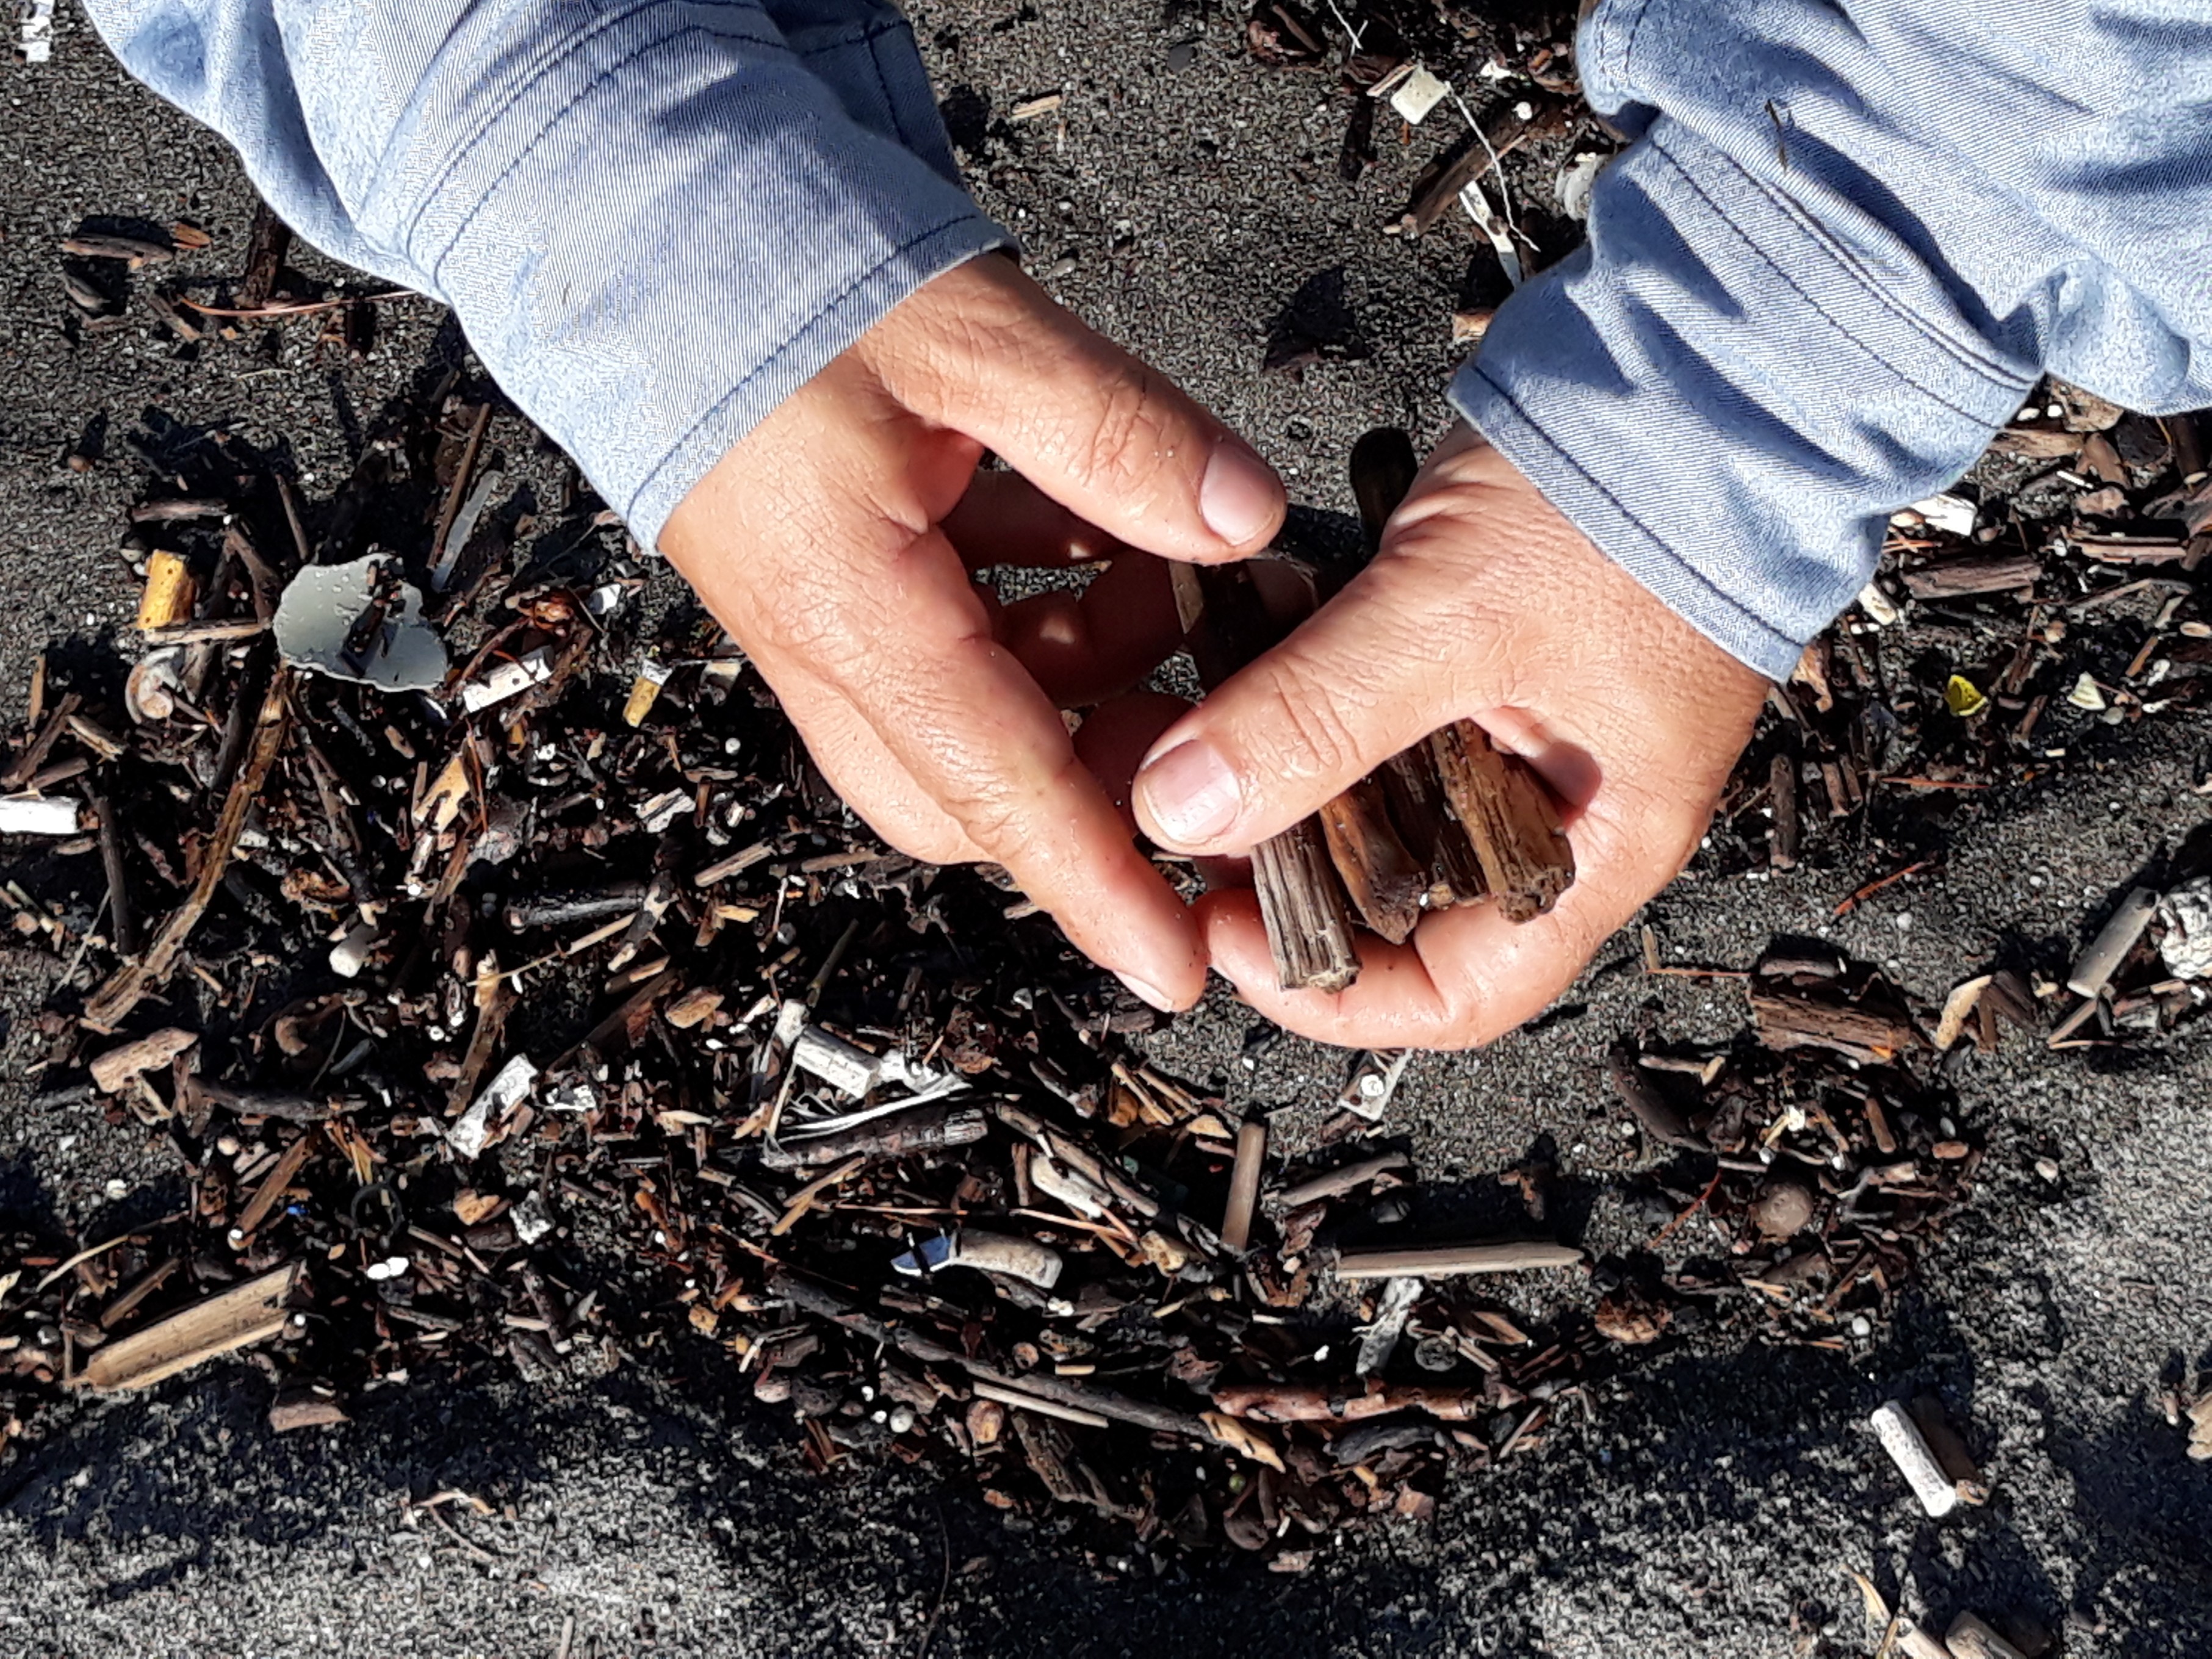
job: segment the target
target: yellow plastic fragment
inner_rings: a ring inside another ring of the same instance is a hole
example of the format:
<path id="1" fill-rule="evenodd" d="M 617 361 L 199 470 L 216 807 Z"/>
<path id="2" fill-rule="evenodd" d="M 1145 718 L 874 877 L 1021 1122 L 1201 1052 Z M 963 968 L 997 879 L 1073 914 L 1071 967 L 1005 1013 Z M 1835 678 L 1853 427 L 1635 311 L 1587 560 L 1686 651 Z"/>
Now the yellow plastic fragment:
<path id="1" fill-rule="evenodd" d="M 1988 699 L 1970 680 L 1954 673 L 1948 679 L 1944 690 L 1944 702 L 1952 714 L 1962 719 L 1971 718 L 1983 712 L 1988 707 Z"/>
<path id="2" fill-rule="evenodd" d="M 149 556 L 147 580 L 142 592 L 136 625 L 142 632 L 155 629 L 190 619 L 196 598 L 196 585 L 187 563 L 178 553 L 158 550 Z"/>

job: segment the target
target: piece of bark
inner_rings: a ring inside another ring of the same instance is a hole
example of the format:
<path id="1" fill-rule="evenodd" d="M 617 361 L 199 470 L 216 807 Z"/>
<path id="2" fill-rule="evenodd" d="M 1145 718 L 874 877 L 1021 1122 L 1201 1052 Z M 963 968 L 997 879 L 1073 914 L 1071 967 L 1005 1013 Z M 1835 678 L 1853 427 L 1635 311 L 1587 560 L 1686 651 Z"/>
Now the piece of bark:
<path id="1" fill-rule="evenodd" d="M 1443 908 L 1479 901 L 1489 893 L 1481 865 L 1466 830 L 1449 810 L 1431 746 L 1425 741 L 1386 762 L 1372 776 L 1380 781 L 1391 818 L 1401 843 L 1422 868 L 1427 879 L 1426 905 L 1431 908 Z"/>
<path id="2" fill-rule="evenodd" d="M 1482 726 L 1462 719 L 1432 734 L 1429 741 L 1447 799 L 1474 847 L 1489 888 L 1507 920 L 1521 924 L 1548 911 L 1574 880 L 1574 855 L 1547 787 L 1523 760 L 1497 749 Z"/>
<path id="3" fill-rule="evenodd" d="M 90 1061 L 88 1070 L 95 1085 L 102 1093 L 112 1094 L 124 1088 L 131 1078 L 167 1066 L 199 1040 L 198 1032 L 169 1026 L 106 1051 Z"/>
<path id="4" fill-rule="evenodd" d="M 109 799 L 97 787 L 88 784 L 85 792 L 87 800 L 99 821 L 98 831 L 104 876 L 108 888 L 108 933 L 116 955 L 126 960 L 137 956 L 138 942 L 135 905 L 131 896 L 122 838 L 122 827 Z"/>
<path id="5" fill-rule="evenodd" d="M 2043 573 L 2039 559 L 2027 553 L 1978 553 L 1937 560 L 1903 574 L 1906 587 L 1914 597 L 1925 599 L 1941 599 L 2008 592 L 2034 586 Z"/>
<path id="6" fill-rule="evenodd" d="M 216 824 L 201 854 L 197 877 L 185 901 L 173 912 L 139 961 L 122 965 L 88 1002 L 82 1022 L 95 1032 L 112 1033 L 149 992 L 165 982 L 223 878 L 250 813 L 258 799 L 289 729 L 289 670 L 280 664 L 273 673 L 261 702 L 246 759 L 231 784 Z"/>
<path id="7" fill-rule="evenodd" d="M 1234 1418 L 1266 1423 L 1351 1422 L 1381 1417 L 1404 1411 L 1419 1410 L 1444 1420 L 1472 1420 L 1490 1408 L 1489 1396 L 1483 1388 L 1455 1389 L 1387 1384 L 1371 1380 L 1362 1392 L 1348 1392 L 1344 1386 L 1327 1383 L 1267 1383 L 1230 1385 L 1215 1389 L 1212 1398 L 1217 1409 Z"/>
<path id="8" fill-rule="evenodd" d="M 283 1389 L 273 1399 L 269 1413 L 269 1425 L 272 1432 L 283 1433 L 307 1428 L 330 1425 L 350 1420 L 336 1398 L 325 1396 L 311 1388 Z"/>
<path id="9" fill-rule="evenodd" d="M 1711 1146 L 1690 1129 L 1687 1122 L 1644 1073 L 1633 1048 L 1625 1042 L 1615 1045 L 1607 1056 L 1607 1079 L 1645 1133 L 1662 1144 L 1686 1151 L 1709 1152 Z"/>
<path id="10" fill-rule="evenodd" d="M 764 1166 L 779 1170 L 815 1168 L 856 1156 L 883 1158 L 961 1146 L 983 1139 L 988 1122 L 980 1108 L 938 1105 L 888 1115 L 829 1135 L 763 1145 L 759 1157 Z"/>
<path id="11" fill-rule="evenodd" d="M 2027 459 L 2046 459 L 2069 456 L 2085 447 L 2083 437 L 2074 433 L 2032 428 L 2004 428 L 1992 436 L 1989 447 L 1992 451 Z"/>
<path id="12" fill-rule="evenodd" d="M 249 1237 L 281 1202 L 295 1178 L 320 1144 L 323 1138 L 312 1127 L 292 1142 L 262 1180 L 238 1218 L 234 1231 L 240 1237 Z"/>
<path id="13" fill-rule="evenodd" d="M 1372 774 L 1323 805 L 1317 816 L 1332 860 L 1356 909 L 1369 928 L 1393 945 L 1404 943 L 1418 924 L 1431 884 L 1426 866 L 1407 848 L 1393 823 L 1383 785 Z"/>
<path id="14" fill-rule="evenodd" d="M 1286 990 L 1313 988 L 1333 992 L 1346 988 L 1356 981 L 1360 967 L 1352 939 L 1351 908 L 1340 880 L 1328 853 L 1325 836 L 1317 818 L 1310 818 L 1255 846 L 1251 856 L 1255 885 L 1280 988 Z"/>
<path id="15" fill-rule="evenodd" d="M 1763 1045 L 1778 1051 L 1806 1047 L 1825 1048 L 1869 1063 L 1887 1063 L 1903 1051 L 1918 1046 L 1917 1034 L 1908 1023 L 1876 1011 L 1783 993 L 1753 990 L 1748 995 L 1755 1030 Z"/>
<path id="16" fill-rule="evenodd" d="M 288 1318 L 283 1305 L 300 1277 L 301 1265 L 293 1262 L 203 1300 L 134 1334 L 101 1346 L 71 1379 L 76 1386 L 106 1392 L 141 1389 L 214 1357 L 276 1335 Z"/>
<path id="17" fill-rule="evenodd" d="M 292 230 L 265 203 L 257 202 L 250 231 L 245 272 L 236 295 L 237 308 L 251 312 L 266 307 L 275 295 L 282 270 L 292 241 Z"/>
<path id="18" fill-rule="evenodd" d="M 1433 1277 L 1553 1269 L 1577 1266 L 1583 1261 L 1583 1252 L 1573 1247 L 1537 1240 L 1424 1246 L 1346 1252 L 1340 1257 L 1335 1269 L 1338 1279 L 1352 1280 L 1398 1277 Z"/>
<path id="19" fill-rule="evenodd" d="M 1795 870 L 1799 860 L 1801 834 L 1796 766 L 1794 757 L 1786 752 L 1773 757 L 1769 768 L 1771 804 L 1773 814 L 1770 852 L 1770 867 L 1781 871 Z"/>

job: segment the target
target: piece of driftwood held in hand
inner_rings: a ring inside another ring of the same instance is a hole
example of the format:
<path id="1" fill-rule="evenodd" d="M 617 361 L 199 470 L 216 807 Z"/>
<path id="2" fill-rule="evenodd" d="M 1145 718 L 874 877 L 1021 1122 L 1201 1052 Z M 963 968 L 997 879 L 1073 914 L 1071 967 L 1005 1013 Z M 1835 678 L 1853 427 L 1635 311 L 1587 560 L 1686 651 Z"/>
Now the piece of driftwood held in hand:
<path id="1" fill-rule="evenodd" d="M 1508 920 L 1522 923 L 1548 910 L 1573 879 L 1573 855 L 1547 788 L 1523 761 L 1497 748 L 1482 727 L 1462 720 L 1395 757 L 1299 823 L 1253 849 L 1255 888 L 1281 988 L 1342 990 L 1356 981 L 1360 967 L 1351 926 L 1354 916 L 1388 943 L 1403 944 L 1425 912 L 1494 897 Z M 1174 567 L 1178 611 L 1204 685 L 1209 691 L 1279 641 L 1297 619 L 1265 604 L 1249 566 L 1197 568 Z M 1352 481 L 1370 554 L 1419 470 L 1409 438 L 1383 428 L 1365 434 L 1352 451 Z"/>
<path id="2" fill-rule="evenodd" d="M 104 1392 L 143 1389 L 217 1355 L 263 1340 L 280 1332 L 288 1316 L 283 1304 L 297 1280 L 300 1267 L 293 1262 L 191 1305 L 145 1329 L 100 1348 L 75 1376 L 76 1385 Z"/>

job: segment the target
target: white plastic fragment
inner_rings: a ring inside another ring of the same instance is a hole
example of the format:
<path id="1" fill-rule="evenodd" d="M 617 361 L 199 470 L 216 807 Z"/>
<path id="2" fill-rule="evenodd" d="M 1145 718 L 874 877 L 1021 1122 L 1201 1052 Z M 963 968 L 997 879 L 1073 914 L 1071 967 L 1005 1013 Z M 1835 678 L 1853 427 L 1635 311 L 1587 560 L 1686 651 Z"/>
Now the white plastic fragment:
<path id="1" fill-rule="evenodd" d="M 26 64 L 40 64 L 50 61 L 52 53 L 53 0 L 18 0 L 20 23 L 19 48 Z"/>
<path id="2" fill-rule="evenodd" d="M 465 684 L 461 689 L 464 708 L 472 714 L 490 708 L 552 678 L 552 652 L 550 647 L 540 647 L 522 657 L 496 664 L 478 680 Z"/>
<path id="3" fill-rule="evenodd" d="M 798 1036 L 791 1054 L 793 1065 L 855 1099 L 865 1096 L 876 1085 L 881 1074 L 882 1060 L 815 1026 L 808 1026 Z"/>
<path id="4" fill-rule="evenodd" d="M 508 1218 L 519 1239 L 526 1246 L 533 1244 L 554 1230 L 556 1223 L 539 1191 L 533 1188 L 509 1211 Z"/>
<path id="5" fill-rule="evenodd" d="M 1902 612 L 1876 581 L 1869 580 L 1857 594 L 1856 603 L 1869 622 L 1877 627 L 1893 626 L 1900 618 Z"/>
<path id="6" fill-rule="evenodd" d="M 2169 972 L 2178 978 L 2193 980 L 2212 978 L 2212 877 L 2198 877 L 2168 892 L 2159 906 L 2158 917 L 2165 931 L 2160 945 L 2160 957 Z"/>
<path id="7" fill-rule="evenodd" d="M 1975 503 L 1960 495 L 1942 493 L 1915 503 L 1904 512 L 1893 515 L 1893 523 L 1921 524 L 1943 533 L 1960 537 L 1972 536 L 1978 513 Z"/>
<path id="8" fill-rule="evenodd" d="M 1469 181 L 1460 192 L 1459 200 L 1464 210 L 1492 245 L 1510 286 L 1518 289 L 1523 279 L 1522 267 L 1507 222 L 1491 205 L 1478 179 Z"/>
<path id="9" fill-rule="evenodd" d="M 356 923 L 330 951 L 329 959 L 331 969 L 342 978 L 351 979 L 358 976 L 371 953 L 377 940 L 378 930 L 374 925 L 364 921 Z"/>
<path id="10" fill-rule="evenodd" d="M 1419 1276 L 1401 1276 L 1386 1279 L 1373 1322 L 1364 1330 L 1356 1363 L 1356 1374 L 1364 1377 L 1384 1368 L 1395 1349 L 1425 1285 Z"/>
<path id="11" fill-rule="evenodd" d="M 1575 157 L 1561 168 L 1555 184 L 1556 197 L 1563 214 L 1572 221 L 1585 222 L 1589 217 L 1593 191 L 1598 177 L 1605 167 L 1607 156 L 1593 153 Z"/>
<path id="12" fill-rule="evenodd" d="M 1917 1424 L 1902 1404 L 1891 1400 L 1875 1410 L 1870 1420 L 1882 1446 L 1908 1482 L 1926 1513 L 1932 1518 L 1942 1518 L 1956 1508 L 1959 1501 L 1954 1483 L 1945 1474 Z"/>
<path id="13" fill-rule="evenodd" d="M 0 797 L 0 834 L 66 836 L 80 833 L 80 804 L 74 797 L 26 795 Z"/>
<path id="14" fill-rule="evenodd" d="M 447 1133 L 448 1143 L 463 1159 L 474 1159 L 489 1142 L 491 1126 L 529 1095 L 538 1078 L 538 1069 L 526 1054 L 516 1054 L 506 1063 Z"/>
<path id="15" fill-rule="evenodd" d="M 404 1275 L 411 1266 L 410 1258 L 404 1255 L 393 1255 L 369 1263 L 364 1270 L 365 1276 L 374 1281 L 385 1281 L 395 1279 Z"/>
<path id="16" fill-rule="evenodd" d="M 398 605 L 378 617 L 369 616 L 384 578 L 397 562 L 389 553 L 373 553 L 343 565 L 303 567 L 285 587 L 272 623 L 278 653 L 290 664 L 331 677 L 392 690 L 426 690 L 440 685 L 449 669 L 443 642 L 421 614 L 422 596 L 411 583 L 394 584 Z"/>
<path id="17" fill-rule="evenodd" d="M 1413 1050 L 1375 1050 L 1362 1056 L 1337 1100 L 1338 1108 L 1370 1122 L 1378 1121 L 1383 1115 L 1411 1060 Z"/>
<path id="18" fill-rule="evenodd" d="M 1450 91 L 1449 83 L 1433 74 L 1425 65 L 1416 64 L 1389 94 L 1391 108 L 1410 125 L 1419 125 Z"/>

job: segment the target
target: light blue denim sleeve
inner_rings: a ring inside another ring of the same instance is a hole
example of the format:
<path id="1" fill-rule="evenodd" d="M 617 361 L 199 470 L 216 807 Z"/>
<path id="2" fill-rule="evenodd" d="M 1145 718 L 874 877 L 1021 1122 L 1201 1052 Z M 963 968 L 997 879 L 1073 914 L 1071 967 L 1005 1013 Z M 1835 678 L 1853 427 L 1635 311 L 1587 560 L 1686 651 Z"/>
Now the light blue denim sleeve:
<path id="1" fill-rule="evenodd" d="M 2175 0 L 1606 0 L 1582 26 L 1580 64 L 1593 105 L 1635 141 L 1600 177 L 1585 248 L 1513 295 L 1452 390 L 1459 409 L 1595 543 L 1679 613 L 1744 662 L 1778 678 L 1869 577 L 1887 514 L 1955 480 L 2046 369 L 2135 410 L 2162 413 L 2212 404 L 2212 3 Z"/>
<path id="2" fill-rule="evenodd" d="M 981 251 L 1011 244 L 964 191 L 906 22 L 887 5 L 850 0 L 88 0 L 94 22 L 132 74 L 233 142 L 264 198 L 303 236 L 337 258 L 450 304 L 478 354 L 507 394 L 571 454 L 647 545 L 691 484 L 774 407 L 921 283 Z"/>

